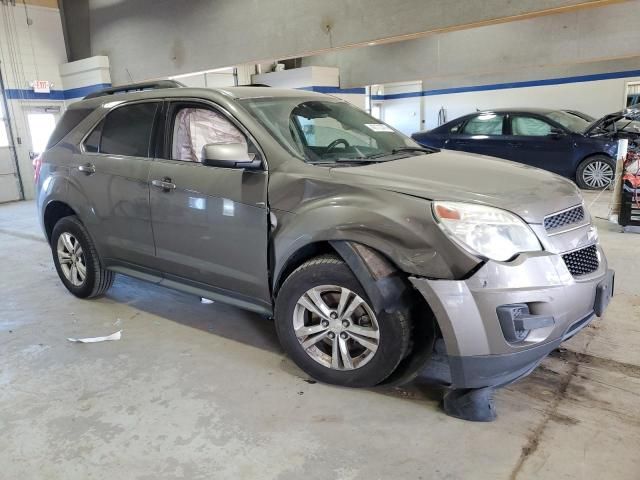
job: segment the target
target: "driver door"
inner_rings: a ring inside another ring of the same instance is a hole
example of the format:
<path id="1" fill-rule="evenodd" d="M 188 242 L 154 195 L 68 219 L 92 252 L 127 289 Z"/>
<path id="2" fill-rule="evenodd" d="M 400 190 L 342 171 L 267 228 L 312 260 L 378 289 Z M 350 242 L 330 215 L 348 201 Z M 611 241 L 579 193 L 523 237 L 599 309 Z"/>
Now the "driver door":
<path id="1" fill-rule="evenodd" d="M 207 166 L 202 163 L 201 152 L 204 144 L 251 142 L 232 118 L 210 104 L 190 101 L 175 101 L 168 104 L 163 157 L 154 159 L 149 178 L 151 185 L 150 199 L 152 223 L 156 250 L 156 267 L 164 273 L 164 284 L 176 282 L 210 290 L 235 298 L 241 302 L 270 306 L 270 295 L 267 260 L 268 244 L 267 174 L 265 170 L 248 170 Z M 253 145 L 249 150 L 257 151 Z"/>

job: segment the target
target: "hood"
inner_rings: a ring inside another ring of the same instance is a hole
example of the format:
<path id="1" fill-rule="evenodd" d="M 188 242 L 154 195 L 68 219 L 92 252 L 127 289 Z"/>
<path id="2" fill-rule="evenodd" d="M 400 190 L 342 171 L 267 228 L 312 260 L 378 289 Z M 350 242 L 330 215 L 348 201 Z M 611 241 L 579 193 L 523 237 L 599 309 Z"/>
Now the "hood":
<path id="1" fill-rule="evenodd" d="M 501 208 L 515 213 L 529 223 L 542 223 L 544 216 L 581 203 L 583 198 L 576 186 L 568 180 L 547 171 L 504 160 L 474 154 L 446 151 L 357 167 L 343 167 L 331 169 L 331 176 L 337 180 L 349 184 L 379 188 L 431 200 L 444 200 L 477 203 Z"/>
<path id="2" fill-rule="evenodd" d="M 626 120 L 630 122 L 634 122 L 640 120 L 640 105 L 634 105 L 621 111 L 608 114 L 591 123 L 584 132 L 585 135 L 590 135 L 594 133 L 598 130 L 603 130 L 607 131 L 618 122 L 622 120 Z M 615 131 L 611 133 L 615 133 Z"/>

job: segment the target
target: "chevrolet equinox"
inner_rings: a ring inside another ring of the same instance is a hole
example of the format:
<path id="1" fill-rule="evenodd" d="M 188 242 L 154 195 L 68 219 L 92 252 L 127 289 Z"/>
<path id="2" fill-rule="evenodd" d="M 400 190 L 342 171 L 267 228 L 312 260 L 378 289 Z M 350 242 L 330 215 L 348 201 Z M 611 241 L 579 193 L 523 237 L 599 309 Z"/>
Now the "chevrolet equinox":
<path id="1" fill-rule="evenodd" d="M 327 383 L 357 387 L 406 381 L 425 369 L 436 356 L 444 360 L 450 392 L 464 392 L 505 385 L 529 373 L 556 347 L 603 313 L 613 291 L 613 279 L 579 190 L 568 180 L 547 171 L 485 156 L 426 148 L 343 100 L 318 93 L 260 87 L 233 87 L 215 90 L 188 88 L 166 81 L 104 90 L 71 105 L 53 133 L 45 152 L 35 162 L 39 215 L 61 282 L 75 297 L 92 298 L 106 293 L 118 273 L 246 309 L 274 318 L 277 335 L 286 353 L 310 376 Z"/>

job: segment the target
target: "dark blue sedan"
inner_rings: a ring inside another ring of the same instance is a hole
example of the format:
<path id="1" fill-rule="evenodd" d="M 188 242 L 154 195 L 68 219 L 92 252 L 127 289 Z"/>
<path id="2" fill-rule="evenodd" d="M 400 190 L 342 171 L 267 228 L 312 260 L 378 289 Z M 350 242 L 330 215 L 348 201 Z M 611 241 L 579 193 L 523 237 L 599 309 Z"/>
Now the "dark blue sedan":
<path id="1" fill-rule="evenodd" d="M 425 146 L 470 152 L 502 158 L 544 169 L 574 180 L 582 189 L 598 189 L 607 187 L 614 178 L 617 143 L 607 132 L 598 126 L 598 122 L 589 122 L 586 118 L 569 111 L 538 109 L 499 109 L 478 112 L 458 118 L 432 130 L 415 133 L 411 136 L 419 143 Z"/>

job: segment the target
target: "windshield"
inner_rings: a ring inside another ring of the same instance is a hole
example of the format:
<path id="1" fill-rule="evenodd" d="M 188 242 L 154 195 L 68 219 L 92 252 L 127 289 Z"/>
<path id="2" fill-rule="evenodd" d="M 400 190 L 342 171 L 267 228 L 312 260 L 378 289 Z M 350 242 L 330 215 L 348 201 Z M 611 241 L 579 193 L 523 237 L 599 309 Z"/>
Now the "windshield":
<path id="1" fill-rule="evenodd" d="M 357 108 L 346 102 L 335 100 L 309 100 L 309 98 L 263 98 L 244 98 L 239 101 L 281 144 L 296 156 L 310 163 L 361 162 L 380 161 L 385 157 L 404 155 L 413 155 L 424 149 L 415 142 Z"/>
<path id="2" fill-rule="evenodd" d="M 573 132 L 581 133 L 585 131 L 590 124 L 587 120 L 576 115 L 562 111 L 553 111 L 544 115 L 552 120 L 558 123 L 567 129 Z"/>

